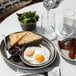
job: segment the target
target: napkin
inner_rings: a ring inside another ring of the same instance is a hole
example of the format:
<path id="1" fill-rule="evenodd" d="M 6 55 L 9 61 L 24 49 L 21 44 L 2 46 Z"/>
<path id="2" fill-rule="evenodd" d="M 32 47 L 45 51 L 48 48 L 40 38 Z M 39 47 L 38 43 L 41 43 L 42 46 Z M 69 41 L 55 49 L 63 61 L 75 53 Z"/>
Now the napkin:
<path id="1" fill-rule="evenodd" d="M 54 69 L 50 71 L 46 74 L 47 73 L 41 73 L 39 74 L 35 73 L 31 73 L 23 71 L 22 70 L 17 68 L 16 76 L 61 76 L 60 68 L 59 67 L 55 67 Z"/>
<path id="2" fill-rule="evenodd" d="M 53 71 L 48 72 L 48 76 L 61 76 L 61 72 L 60 67 L 57 67 L 52 70 Z"/>

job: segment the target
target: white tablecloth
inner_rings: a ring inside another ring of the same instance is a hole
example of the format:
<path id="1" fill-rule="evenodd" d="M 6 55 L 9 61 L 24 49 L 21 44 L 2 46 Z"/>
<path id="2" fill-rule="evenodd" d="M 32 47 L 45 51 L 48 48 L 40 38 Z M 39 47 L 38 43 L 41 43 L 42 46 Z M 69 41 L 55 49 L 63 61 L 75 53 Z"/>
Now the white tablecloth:
<path id="1" fill-rule="evenodd" d="M 21 31 L 22 31 L 21 27 L 20 26 L 17 18 L 16 13 L 20 13 L 25 12 L 30 10 L 33 11 L 37 11 L 37 13 L 41 15 L 42 14 L 46 14 L 46 11 L 42 4 L 42 2 L 40 3 L 34 4 L 24 8 L 14 13 L 3 21 L 0 25 L 0 35 L 4 34 L 7 35 L 14 32 Z M 55 11 L 56 15 L 56 30 L 58 33 L 58 28 L 60 23 L 60 19 L 61 21 L 60 17 L 62 10 L 67 9 L 71 9 L 75 11 L 76 13 L 76 0 L 65 0 L 59 5 L 60 6 L 55 9 L 52 10 Z M 61 76 L 76 76 L 76 65 L 72 64 L 71 64 L 63 59 L 59 53 L 60 58 L 59 66 L 61 69 Z M 2 55 L 1 54 L 0 52 L 0 76 L 16 76 L 16 72 L 7 65 L 3 59 Z M 40 26 L 40 22 L 39 21 L 38 26 Z M 57 47 L 57 51 L 59 52 L 58 49 Z"/>

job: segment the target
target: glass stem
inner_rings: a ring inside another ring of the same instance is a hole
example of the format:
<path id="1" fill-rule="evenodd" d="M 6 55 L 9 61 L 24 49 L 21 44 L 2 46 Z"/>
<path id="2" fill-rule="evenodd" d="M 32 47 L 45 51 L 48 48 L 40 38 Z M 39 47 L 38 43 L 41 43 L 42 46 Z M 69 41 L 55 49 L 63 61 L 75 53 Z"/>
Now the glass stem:
<path id="1" fill-rule="evenodd" d="M 47 10 L 47 24 L 49 27 L 49 10 Z"/>
<path id="2" fill-rule="evenodd" d="M 54 27 L 53 26 L 50 26 L 49 21 L 49 10 L 47 10 L 47 24 L 50 28 L 51 27 L 51 28 L 54 32 Z"/>

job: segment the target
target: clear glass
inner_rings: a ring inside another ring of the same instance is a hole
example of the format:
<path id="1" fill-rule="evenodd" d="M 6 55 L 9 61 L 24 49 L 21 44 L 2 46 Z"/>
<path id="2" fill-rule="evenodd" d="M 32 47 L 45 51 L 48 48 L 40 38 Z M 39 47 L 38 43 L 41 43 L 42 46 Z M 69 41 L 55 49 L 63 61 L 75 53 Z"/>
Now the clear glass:
<path id="1" fill-rule="evenodd" d="M 46 19 L 44 21 L 45 24 L 42 25 L 45 25 L 44 29 L 45 27 L 45 32 L 44 33 L 47 38 L 48 36 L 50 40 L 52 40 L 56 39 L 55 26 L 55 13 L 53 12 L 54 13 L 50 12 L 50 8 L 51 9 L 55 6 L 56 0 L 44 0 L 43 3 L 44 8 L 45 7 L 47 12 L 47 16 L 44 18 L 42 19 Z"/>
<path id="2" fill-rule="evenodd" d="M 43 5 L 46 9 L 47 13 L 47 23 L 50 23 L 48 22 L 49 18 L 49 13 L 50 9 L 52 9 L 55 5 L 56 1 L 54 0 L 43 0 Z"/>
<path id="3" fill-rule="evenodd" d="M 75 14 L 73 10 L 68 9 L 64 9 L 66 10 L 63 10 L 62 15 L 62 23 L 59 28 L 59 33 L 60 31 L 61 36 L 65 38 L 71 36 L 74 32 L 74 22 L 75 22 L 74 18 Z M 62 26 L 61 27 L 61 25 L 62 25 Z"/>
<path id="4" fill-rule="evenodd" d="M 45 15 L 43 16 L 43 20 L 41 28 L 42 28 L 42 35 L 43 35 L 49 39 L 50 40 L 54 40 L 58 37 L 57 36 L 55 32 L 55 14 L 52 10 L 49 15 L 49 19 L 47 24 L 47 16 Z"/>
<path id="5" fill-rule="evenodd" d="M 43 5 L 46 9 L 46 10 L 50 11 L 50 9 L 51 9 L 55 6 L 56 0 L 43 0 Z"/>

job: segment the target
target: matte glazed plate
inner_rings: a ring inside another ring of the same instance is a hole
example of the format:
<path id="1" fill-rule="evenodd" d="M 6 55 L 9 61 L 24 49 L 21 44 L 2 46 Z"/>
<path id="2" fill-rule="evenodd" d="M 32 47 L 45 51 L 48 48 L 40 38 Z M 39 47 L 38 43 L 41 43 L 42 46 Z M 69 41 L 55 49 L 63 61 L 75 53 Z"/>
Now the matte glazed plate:
<path id="1" fill-rule="evenodd" d="M 52 58 L 49 63 L 43 66 L 33 67 L 34 66 L 29 66 L 26 64 L 24 64 L 24 63 L 20 58 L 19 56 L 15 57 L 13 57 L 7 58 L 7 56 L 5 50 L 5 45 L 3 40 L 1 43 L 1 52 L 5 60 L 9 63 L 16 67 L 27 70 L 28 69 L 34 69 L 32 70 L 44 68 L 52 64 L 56 58 L 57 52 L 55 49 L 55 48 L 51 41 L 50 42 L 47 38 L 43 37 L 43 40 L 41 44 L 43 45 L 47 45 L 46 46 L 48 49 L 50 45 L 50 49 L 52 49 Z M 9 43 L 9 34 L 6 38 L 8 48 L 9 46 L 10 48 Z"/>

